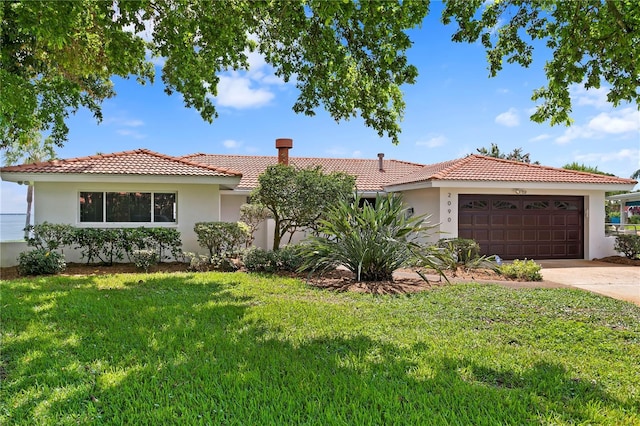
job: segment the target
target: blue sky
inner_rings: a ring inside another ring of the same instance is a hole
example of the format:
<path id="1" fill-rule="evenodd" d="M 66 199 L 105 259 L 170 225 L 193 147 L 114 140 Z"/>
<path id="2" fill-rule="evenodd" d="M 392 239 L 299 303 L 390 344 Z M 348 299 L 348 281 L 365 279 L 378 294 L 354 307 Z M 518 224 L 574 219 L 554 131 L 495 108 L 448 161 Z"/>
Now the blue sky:
<path id="1" fill-rule="evenodd" d="M 258 155 L 275 155 L 275 138 L 293 138 L 292 156 L 374 158 L 381 151 L 388 158 L 428 164 L 462 157 L 494 142 L 506 153 L 518 147 L 531 154 L 531 160 L 557 167 L 576 161 L 625 178 L 640 167 L 640 113 L 635 105 L 624 105 L 614 108 L 607 103 L 605 89 L 586 91 L 578 87 L 572 88 L 574 125 L 569 127 L 533 123 L 528 119 L 535 104 L 530 100 L 533 90 L 546 84 L 543 68 L 550 52 L 541 47 L 535 52 L 533 64 L 528 68 L 507 64 L 497 77 L 489 79 L 484 50 L 480 44 L 460 44 L 449 41 L 455 26 L 444 26 L 439 20 L 441 6 L 434 2 L 430 13 L 421 28 L 409 32 L 414 44 L 408 54 L 410 62 L 417 66 L 419 73 L 416 85 L 404 86 L 406 108 L 399 145 L 393 145 L 388 138 L 381 138 L 359 118 L 337 123 L 321 109 L 314 118 L 296 114 L 291 109 L 298 94 L 294 84 L 284 84 L 258 54 L 251 54 L 250 72 L 223 74 L 215 103 L 220 115 L 211 125 L 203 121 L 197 111 L 184 107 L 180 94 L 168 96 L 163 91 L 159 67 L 155 85 L 140 86 L 134 80 L 114 79 L 117 96 L 103 103 L 103 121 L 98 124 L 88 111 L 80 111 L 68 120 L 69 140 L 57 153 L 59 159 L 144 148 L 170 155 L 183 155 L 198 152 Z M 24 213 L 26 188 L 13 183 L 1 182 L 0 213 Z"/>

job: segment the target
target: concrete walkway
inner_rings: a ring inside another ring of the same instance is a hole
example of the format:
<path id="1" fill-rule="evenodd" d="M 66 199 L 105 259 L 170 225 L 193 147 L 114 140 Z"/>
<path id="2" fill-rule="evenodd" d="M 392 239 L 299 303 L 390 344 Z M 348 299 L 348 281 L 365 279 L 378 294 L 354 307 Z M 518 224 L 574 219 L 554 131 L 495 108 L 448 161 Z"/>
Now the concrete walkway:
<path id="1" fill-rule="evenodd" d="M 585 260 L 543 260 L 537 262 L 543 266 L 541 271 L 544 281 L 561 284 L 586 290 L 614 298 L 631 302 L 640 306 L 640 267 Z"/>

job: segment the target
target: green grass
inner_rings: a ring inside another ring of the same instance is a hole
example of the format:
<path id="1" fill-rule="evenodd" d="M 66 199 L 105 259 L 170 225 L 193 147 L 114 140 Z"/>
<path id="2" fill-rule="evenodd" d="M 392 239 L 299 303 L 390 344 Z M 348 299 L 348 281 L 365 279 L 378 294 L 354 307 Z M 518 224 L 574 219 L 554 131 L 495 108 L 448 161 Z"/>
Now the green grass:
<path id="1" fill-rule="evenodd" d="M 154 274 L 42 278 L 1 282 L 0 424 L 248 424 L 310 424 L 325 425 L 408 424 L 485 425 L 508 424 L 640 424 L 640 307 L 585 292 L 562 289 L 514 290 L 488 285 L 451 285 L 417 295 L 385 296 L 320 291 L 292 279 L 235 273 L 200 274 Z"/>

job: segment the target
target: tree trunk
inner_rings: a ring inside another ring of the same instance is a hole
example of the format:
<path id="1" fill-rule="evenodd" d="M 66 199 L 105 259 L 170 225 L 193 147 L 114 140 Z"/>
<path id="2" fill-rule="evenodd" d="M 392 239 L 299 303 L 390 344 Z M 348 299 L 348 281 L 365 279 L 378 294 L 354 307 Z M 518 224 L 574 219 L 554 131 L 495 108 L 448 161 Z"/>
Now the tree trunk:
<path id="1" fill-rule="evenodd" d="M 25 226 L 24 232 L 24 236 L 25 240 L 28 240 L 29 236 L 29 232 L 28 228 L 31 223 L 31 216 L 33 197 L 33 184 L 29 183 L 27 191 L 27 206 Z"/>

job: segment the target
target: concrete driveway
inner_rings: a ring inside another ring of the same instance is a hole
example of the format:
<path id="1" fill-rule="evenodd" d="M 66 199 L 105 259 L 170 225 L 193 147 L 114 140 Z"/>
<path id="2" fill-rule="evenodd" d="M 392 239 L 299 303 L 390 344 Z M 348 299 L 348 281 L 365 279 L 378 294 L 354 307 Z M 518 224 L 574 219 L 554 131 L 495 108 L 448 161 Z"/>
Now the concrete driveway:
<path id="1" fill-rule="evenodd" d="M 631 302 L 640 306 L 640 267 L 585 260 L 543 260 L 536 262 L 542 265 L 542 274 L 544 281 L 552 282 L 586 290 L 614 298 Z"/>

